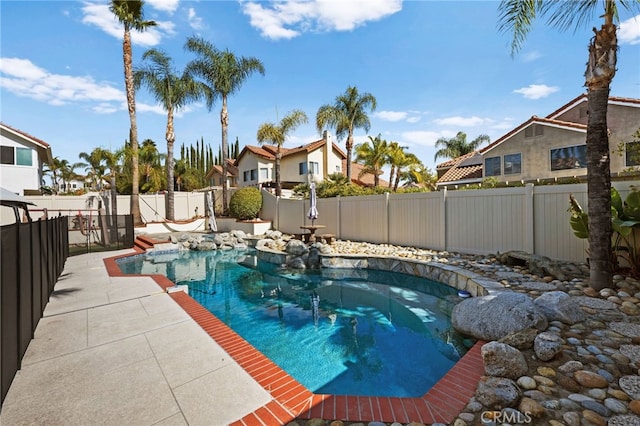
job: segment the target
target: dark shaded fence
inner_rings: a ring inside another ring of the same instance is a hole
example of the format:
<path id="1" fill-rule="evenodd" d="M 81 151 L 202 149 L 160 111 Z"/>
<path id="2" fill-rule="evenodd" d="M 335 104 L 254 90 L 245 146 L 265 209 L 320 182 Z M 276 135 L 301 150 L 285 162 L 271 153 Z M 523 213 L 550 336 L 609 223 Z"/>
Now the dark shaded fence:
<path id="1" fill-rule="evenodd" d="M 69 244 L 71 256 L 90 252 L 116 250 L 127 248 L 132 248 L 134 245 L 134 238 L 133 215 L 120 215 L 114 216 L 101 214 L 98 210 L 86 210 L 81 213 L 69 217 Z"/>
<path id="2" fill-rule="evenodd" d="M 0 230 L 1 245 L 0 250 L 1 267 L 0 276 L 0 376 L 1 404 L 4 400 L 15 374 L 21 368 L 21 362 L 59 276 L 60 276 L 69 253 L 68 235 L 68 216 L 26 223 L 19 223 L 2 226 Z"/>

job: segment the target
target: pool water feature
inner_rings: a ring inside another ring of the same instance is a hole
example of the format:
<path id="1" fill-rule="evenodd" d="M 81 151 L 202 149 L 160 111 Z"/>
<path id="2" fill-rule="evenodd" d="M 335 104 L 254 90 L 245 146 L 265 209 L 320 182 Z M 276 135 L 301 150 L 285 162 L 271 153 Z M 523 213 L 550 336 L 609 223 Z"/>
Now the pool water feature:
<path id="1" fill-rule="evenodd" d="M 118 262 L 123 273 L 166 275 L 172 282 L 189 285 L 189 295 L 311 391 L 316 393 L 340 395 L 415 397 L 423 395 L 454 365 L 473 343 L 465 340 L 451 328 L 449 317 L 452 307 L 460 300 L 456 289 L 422 278 L 390 272 L 355 269 L 326 269 L 303 273 L 282 269 L 275 265 L 256 262 L 254 251 L 184 252 L 139 256 Z"/>

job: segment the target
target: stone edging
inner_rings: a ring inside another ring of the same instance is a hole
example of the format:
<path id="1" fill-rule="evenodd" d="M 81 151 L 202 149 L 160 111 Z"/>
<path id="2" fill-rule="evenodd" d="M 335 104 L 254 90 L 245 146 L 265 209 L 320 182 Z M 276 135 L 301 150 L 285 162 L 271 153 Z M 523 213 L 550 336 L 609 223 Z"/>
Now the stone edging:
<path id="1" fill-rule="evenodd" d="M 483 276 L 460 267 L 434 262 L 386 256 L 368 255 L 333 254 L 320 254 L 321 266 L 325 268 L 340 268 L 371 269 L 402 273 L 430 279 L 460 290 L 467 290 L 473 297 L 491 295 L 504 291 L 510 291 L 499 283 Z M 275 264 L 286 264 L 293 255 L 261 247 L 256 247 L 258 260 Z"/>

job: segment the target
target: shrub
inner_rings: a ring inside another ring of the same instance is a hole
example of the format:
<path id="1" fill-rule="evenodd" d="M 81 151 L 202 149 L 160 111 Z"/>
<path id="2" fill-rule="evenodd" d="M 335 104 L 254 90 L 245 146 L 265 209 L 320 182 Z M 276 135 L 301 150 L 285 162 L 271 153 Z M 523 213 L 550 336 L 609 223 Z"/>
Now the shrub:
<path id="1" fill-rule="evenodd" d="M 229 210 L 231 216 L 239 220 L 248 220 L 257 218 L 262 205 L 262 196 L 259 189 L 252 187 L 246 187 L 238 190 L 230 197 Z"/>

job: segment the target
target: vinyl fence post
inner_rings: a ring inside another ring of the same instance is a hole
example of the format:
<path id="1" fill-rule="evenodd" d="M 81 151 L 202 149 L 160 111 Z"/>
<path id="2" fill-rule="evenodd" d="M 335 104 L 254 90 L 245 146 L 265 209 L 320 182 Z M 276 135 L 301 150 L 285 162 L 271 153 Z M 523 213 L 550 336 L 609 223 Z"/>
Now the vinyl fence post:
<path id="1" fill-rule="evenodd" d="M 524 204 L 524 230 L 525 234 L 524 237 L 525 251 L 534 255 L 535 248 L 534 209 L 534 186 L 531 182 L 525 185 L 524 196 L 525 197 Z"/>

